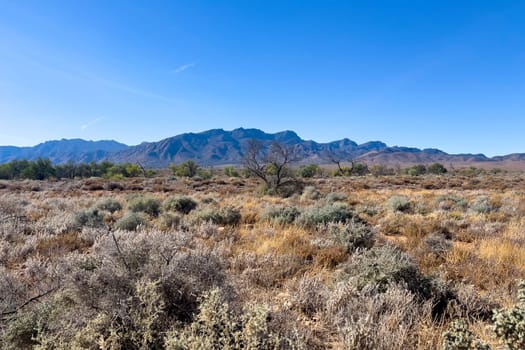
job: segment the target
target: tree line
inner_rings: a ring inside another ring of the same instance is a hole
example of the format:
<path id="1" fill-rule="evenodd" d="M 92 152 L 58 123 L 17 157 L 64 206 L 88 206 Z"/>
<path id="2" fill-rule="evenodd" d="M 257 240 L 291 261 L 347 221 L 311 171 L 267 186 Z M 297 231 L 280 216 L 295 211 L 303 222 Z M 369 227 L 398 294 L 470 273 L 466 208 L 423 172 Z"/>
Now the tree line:
<path id="1" fill-rule="evenodd" d="M 55 165 L 48 159 L 40 158 L 36 160 L 16 160 L 4 164 L 0 164 L 0 179 L 10 180 L 17 179 L 22 179 L 43 180 L 53 178 L 61 179 L 62 178 L 70 179 L 77 178 L 102 177 L 115 179 L 142 176 L 148 176 L 153 175 L 153 171 L 149 169 L 145 169 L 138 164 L 132 163 L 114 163 L 106 161 L 98 163 L 94 162 L 77 164 L 71 162 Z"/>

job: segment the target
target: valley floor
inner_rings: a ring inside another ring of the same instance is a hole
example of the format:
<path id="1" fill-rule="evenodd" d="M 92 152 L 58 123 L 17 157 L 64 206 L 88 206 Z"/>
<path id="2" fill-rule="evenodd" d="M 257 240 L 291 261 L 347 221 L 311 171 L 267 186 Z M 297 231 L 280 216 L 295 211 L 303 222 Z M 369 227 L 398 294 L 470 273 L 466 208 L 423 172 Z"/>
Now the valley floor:
<path id="1" fill-rule="evenodd" d="M 248 349 L 433 349 L 445 347 L 443 335 L 456 320 L 463 320 L 470 330 L 464 333 L 495 348 L 503 343 L 494 332 L 493 310 L 515 307 L 519 279 L 525 278 L 525 173 L 502 173 L 478 175 L 351 177 L 306 179 L 303 193 L 284 198 L 261 195 L 256 179 L 217 176 L 210 180 L 188 179 L 163 176 L 115 181 L 97 178 L 62 181 L 0 181 L 0 335 L 4 349 L 120 349 L 166 348 L 171 349 L 239 348 Z"/>

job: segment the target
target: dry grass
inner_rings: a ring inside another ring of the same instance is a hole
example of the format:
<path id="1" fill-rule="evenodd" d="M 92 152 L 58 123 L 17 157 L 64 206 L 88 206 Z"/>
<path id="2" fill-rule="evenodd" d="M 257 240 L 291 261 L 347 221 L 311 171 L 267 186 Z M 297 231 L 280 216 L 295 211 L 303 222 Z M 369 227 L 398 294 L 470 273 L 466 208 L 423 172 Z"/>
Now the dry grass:
<path id="1" fill-rule="evenodd" d="M 191 291 L 191 283 L 220 280 L 232 312 L 241 317 L 243 308 L 254 303 L 268 307 L 275 322 L 269 325 L 273 332 L 314 349 L 371 348 L 387 348 L 432 349 L 441 348 L 441 335 L 451 321 L 451 313 L 435 318 L 429 310 L 430 296 L 415 296 L 398 285 L 386 288 L 391 294 L 384 294 L 370 285 L 359 291 L 354 280 L 344 280 L 341 272 L 355 256 L 371 247 L 349 250 L 325 228 L 301 226 L 294 221 L 278 223 L 263 219 L 270 208 L 296 208 L 301 212 L 326 205 L 332 197 L 350 208 L 375 234 L 372 246 L 376 247 L 388 242 L 398 246 L 413 259 L 421 276 L 433 281 L 443 281 L 443 289 L 471 285 L 473 293 L 498 306 L 510 306 L 514 299 L 515 279 L 525 277 L 525 178 L 520 172 L 477 176 L 464 175 L 417 177 L 402 176 L 307 179 L 308 193 L 284 199 L 257 194 L 257 180 L 221 177 L 210 180 L 173 180 L 166 177 L 121 180 L 117 183 L 102 179 L 45 182 L 3 181 L 0 187 L 0 261 L 6 268 L 2 277 L 12 285 L 7 300 L 24 301 L 56 285 L 62 288 L 38 300 L 44 304 L 60 296 L 83 292 L 70 286 L 73 282 L 85 287 L 96 283 L 114 288 L 118 293 L 84 289 L 85 295 L 77 294 L 63 309 L 77 312 L 80 319 L 86 320 L 96 316 L 96 308 L 122 307 L 130 302 L 139 275 L 150 283 L 181 273 L 189 279 L 180 285 L 163 284 L 161 297 L 167 297 L 174 290 L 190 293 L 194 311 L 199 296 Z M 152 197 L 161 202 L 171 196 L 190 196 L 198 203 L 195 211 L 238 208 L 242 217 L 238 223 L 219 225 L 194 221 L 193 213 L 179 215 L 171 221 L 162 211 L 159 218 L 149 217 L 147 227 L 132 233 L 117 231 L 115 243 L 107 229 L 115 229 L 115 222 L 129 212 L 127 204 L 133 195 Z M 113 213 L 104 212 L 104 228 L 75 227 L 73 223 L 74 213 L 92 208 L 104 198 L 117 199 L 124 208 Z M 89 325 L 68 316 L 63 321 L 49 320 L 47 332 L 69 336 Z M 4 336 L 30 312 L 37 312 L 39 303 L 30 303 L 12 318 L 0 321 L 0 335 Z M 497 343 L 488 329 L 488 321 L 473 318 L 468 322 L 472 331 L 492 345 Z M 388 202 L 393 196 L 403 196 L 411 203 L 408 210 L 392 211 Z M 172 261 L 182 258 L 176 268 L 205 266 L 210 275 L 197 277 L 201 271 L 170 270 Z M 392 305 L 403 302 L 411 307 L 400 314 Z M 462 305 L 461 313 L 475 315 L 474 306 Z M 403 332 L 393 329 L 392 322 L 407 326 Z M 330 300 L 341 308 L 327 310 Z M 124 318 L 128 309 L 114 309 Z M 374 335 L 381 334 L 382 341 L 372 342 Z M 404 339 L 395 345 L 394 334 Z M 166 331 L 160 328 L 152 331 L 153 335 Z M 206 258 L 221 266 L 215 269 Z M 364 320 L 356 324 L 351 315 Z M 31 270 L 31 283 L 24 277 Z M 182 322 L 186 322 L 194 316 L 188 314 Z M 86 279 L 95 270 L 100 274 Z"/>

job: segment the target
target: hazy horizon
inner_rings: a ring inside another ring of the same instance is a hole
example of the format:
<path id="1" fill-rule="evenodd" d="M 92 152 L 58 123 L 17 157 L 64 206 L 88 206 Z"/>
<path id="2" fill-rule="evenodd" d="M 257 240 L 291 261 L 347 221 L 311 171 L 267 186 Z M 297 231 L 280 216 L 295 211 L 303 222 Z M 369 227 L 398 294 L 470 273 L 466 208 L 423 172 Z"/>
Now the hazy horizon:
<path id="1" fill-rule="evenodd" d="M 322 143 L 347 138 L 359 143 L 377 140 L 392 146 L 437 148 L 449 153 L 482 153 L 488 156 L 525 152 L 525 138 L 521 135 L 525 125 L 525 41 L 525 3 L 518 1 L 491 2 L 411 1 L 340 2 L 336 1 L 196 2 L 60 1 L 0 1 L 0 116 L 1 130 L 0 145 L 31 146 L 50 140 L 80 138 L 88 140 L 114 140 L 130 145 L 156 141 L 180 134 L 214 129 L 257 128 L 269 133 L 293 129 L 301 138 Z"/>

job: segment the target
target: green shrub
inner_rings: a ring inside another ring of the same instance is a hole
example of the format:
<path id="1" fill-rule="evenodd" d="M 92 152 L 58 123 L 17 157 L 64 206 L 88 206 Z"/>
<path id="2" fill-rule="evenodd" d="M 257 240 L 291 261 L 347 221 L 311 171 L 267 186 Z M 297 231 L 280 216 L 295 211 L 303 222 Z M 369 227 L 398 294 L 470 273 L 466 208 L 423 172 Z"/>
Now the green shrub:
<path id="1" fill-rule="evenodd" d="M 128 205 L 129 210 L 136 213 L 139 212 L 143 212 L 148 214 L 152 216 L 157 216 L 160 212 L 161 203 L 159 199 L 153 197 L 137 196 L 129 200 Z"/>
<path id="2" fill-rule="evenodd" d="M 469 330 L 467 324 L 462 320 L 456 320 L 451 323 L 447 331 L 442 334 L 443 340 L 443 350 L 489 350 L 491 346 L 489 346 L 480 340 L 476 338 L 474 334 Z"/>
<path id="3" fill-rule="evenodd" d="M 510 350 L 525 349 L 525 281 L 521 280 L 518 285 L 518 290 L 517 303 L 512 309 L 508 310 L 501 309 L 494 311 L 493 320 L 494 324 L 493 329 L 495 333 L 506 346 Z"/>
<path id="4" fill-rule="evenodd" d="M 98 209 L 112 213 L 113 213 L 122 209 L 120 202 L 114 199 L 110 198 L 107 198 L 101 201 L 96 205 Z"/>
<path id="5" fill-rule="evenodd" d="M 231 166 L 227 166 L 225 167 L 224 168 L 224 172 L 226 176 L 233 177 L 239 177 L 240 175 L 238 171 L 237 171 L 235 167 Z"/>
<path id="6" fill-rule="evenodd" d="M 443 174 L 447 172 L 447 170 L 442 164 L 438 163 L 433 163 L 427 167 L 427 172 L 430 174 Z"/>
<path id="7" fill-rule="evenodd" d="M 211 179 L 213 177 L 214 173 L 212 169 L 205 169 L 199 168 L 197 171 L 197 176 L 202 179 L 207 180 Z"/>
<path id="8" fill-rule="evenodd" d="M 180 164 L 171 164 L 169 167 L 173 175 L 183 177 L 193 177 L 198 174 L 197 173 L 199 169 L 199 165 L 191 159 Z"/>
<path id="9" fill-rule="evenodd" d="M 235 208 L 231 207 L 226 207 L 219 210 L 211 208 L 204 209 L 195 213 L 195 220 L 202 222 L 209 221 L 217 225 L 237 225 L 241 219 L 241 215 L 239 210 Z"/>
<path id="10" fill-rule="evenodd" d="M 185 214 L 187 214 L 197 207 L 197 202 L 193 198 L 186 196 L 176 196 L 167 198 L 163 203 L 164 210 L 169 211 L 176 211 Z"/>
<path id="11" fill-rule="evenodd" d="M 316 164 L 311 164 L 299 167 L 297 171 L 297 175 L 300 177 L 307 178 L 311 178 L 315 176 L 317 176 L 321 174 L 321 168 Z"/>
<path id="12" fill-rule="evenodd" d="M 266 209 L 262 215 L 261 219 L 264 221 L 268 221 L 275 224 L 279 225 L 283 225 L 292 224 L 295 220 L 301 213 L 296 207 L 271 207 Z"/>
<path id="13" fill-rule="evenodd" d="M 145 226 L 147 225 L 147 221 L 145 217 L 140 213 L 133 212 L 129 212 L 121 218 L 115 222 L 115 227 L 119 229 L 130 231 L 135 231 L 140 226 Z"/>
<path id="14" fill-rule="evenodd" d="M 411 206 L 411 204 L 409 200 L 406 196 L 395 195 L 391 197 L 390 197 L 388 201 L 387 202 L 387 207 L 391 209 L 394 212 L 406 212 L 410 210 Z"/>
<path id="15" fill-rule="evenodd" d="M 296 223 L 301 226 L 310 227 L 314 227 L 320 224 L 326 224 L 330 222 L 340 222 L 344 223 L 350 220 L 355 216 L 354 212 L 346 205 L 337 203 L 335 204 L 329 204 L 322 206 L 311 207 L 304 210 L 300 216 L 296 219 Z"/>
<path id="16" fill-rule="evenodd" d="M 419 164 L 421 165 L 416 165 L 405 169 L 406 173 L 407 174 L 411 176 L 418 176 L 426 174 L 427 170 L 426 166 Z"/>
<path id="17" fill-rule="evenodd" d="M 77 229 L 84 227 L 100 227 L 104 225 L 104 217 L 103 213 L 101 213 L 99 209 L 95 208 L 90 209 L 86 210 L 75 213 L 74 222 Z"/>

